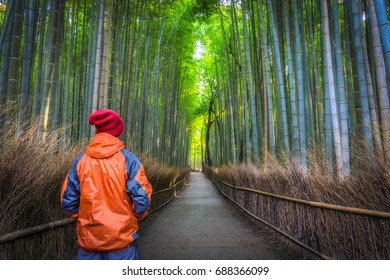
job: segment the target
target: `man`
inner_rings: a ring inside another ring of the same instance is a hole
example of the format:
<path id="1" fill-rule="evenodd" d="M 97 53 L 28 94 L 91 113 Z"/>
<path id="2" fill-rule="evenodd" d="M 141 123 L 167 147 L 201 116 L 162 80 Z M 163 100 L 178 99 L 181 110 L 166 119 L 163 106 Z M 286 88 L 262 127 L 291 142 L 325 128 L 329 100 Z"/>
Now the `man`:
<path id="1" fill-rule="evenodd" d="M 89 118 L 89 124 L 96 126 L 96 134 L 87 148 L 76 160 L 70 169 L 61 189 L 61 205 L 65 213 L 77 220 L 77 242 L 79 246 L 78 259 L 138 259 L 138 222 L 145 217 L 149 208 L 151 201 L 152 186 L 147 180 L 143 166 L 137 157 L 132 153 L 124 148 L 124 144 L 117 138 L 123 132 L 123 121 L 116 112 L 108 109 L 93 112 Z"/>

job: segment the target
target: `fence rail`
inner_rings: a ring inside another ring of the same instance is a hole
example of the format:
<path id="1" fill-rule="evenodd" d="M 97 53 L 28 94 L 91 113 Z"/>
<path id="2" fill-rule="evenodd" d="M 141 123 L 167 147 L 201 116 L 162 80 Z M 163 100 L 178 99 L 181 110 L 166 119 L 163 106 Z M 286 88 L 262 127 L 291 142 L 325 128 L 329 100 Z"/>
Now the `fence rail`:
<path id="1" fill-rule="evenodd" d="M 28 236 L 48 230 L 67 225 L 76 221 L 72 218 L 65 218 L 65 219 L 54 221 L 49 223 L 28 228 L 9 233 L 0 236 L 0 244 L 5 243 L 21 238 Z"/>
<path id="2" fill-rule="evenodd" d="M 59 220 L 53 221 L 49 223 L 28 228 L 8 233 L 4 234 L 5 235 L 0 236 L 0 244 L 9 242 L 45 231 L 60 227 L 65 226 L 72 223 L 76 221 L 75 219 L 71 218 L 66 218 Z M 175 188 L 180 184 L 186 181 L 186 177 L 175 183 L 171 186 L 162 190 L 157 191 L 152 193 L 152 196 L 156 195 L 170 191 L 174 189 L 173 193 L 167 201 L 161 205 L 155 208 L 150 210 L 146 216 L 146 217 L 154 212 L 159 210 L 168 204 L 182 189 L 178 190 Z M 183 186 L 186 184 L 184 183 Z"/>
<path id="3" fill-rule="evenodd" d="M 148 213 L 146 216 L 146 217 L 155 212 L 159 210 L 168 204 L 177 194 L 181 192 L 182 189 L 178 190 L 175 189 L 174 193 L 173 194 L 167 201 L 158 207 L 155 208 L 148 212 Z M 183 179 L 179 181 L 170 187 L 167 188 L 156 192 L 152 193 L 152 195 L 160 194 L 171 190 L 175 188 L 181 183 L 185 182 L 186 180 L 186 178 L 183 178 Z M 185 186 L 185 183 L 184 184 Z"/>

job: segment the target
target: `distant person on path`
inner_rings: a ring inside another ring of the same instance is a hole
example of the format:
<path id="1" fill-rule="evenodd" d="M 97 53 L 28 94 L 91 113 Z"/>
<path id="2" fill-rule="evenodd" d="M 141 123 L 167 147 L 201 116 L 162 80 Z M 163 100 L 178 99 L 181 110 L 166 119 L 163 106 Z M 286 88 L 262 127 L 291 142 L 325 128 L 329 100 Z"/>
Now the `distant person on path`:
<path id="1" fill-rule="evenodd" d="M 89 116 L 89 124 L 96 126 L 96 134 L 87 148 L 76 160 L 71 167 L 64 181 L 61 191 L 61 205 L 66 214 L 77 220 L 77 242 L 79 246 L 78 259 L 90 260 L 101 259 L 109 260 L 114 259 L 138 259 L 138 222 L 146 216 L 151 202 L 152 187 L 146 177 L 143 165 L 135 155 L 124 148 L 124 144 L 118 139 L 123 130 L 123 121 L 116 112 L 108 109 L 96 111 Z"/>

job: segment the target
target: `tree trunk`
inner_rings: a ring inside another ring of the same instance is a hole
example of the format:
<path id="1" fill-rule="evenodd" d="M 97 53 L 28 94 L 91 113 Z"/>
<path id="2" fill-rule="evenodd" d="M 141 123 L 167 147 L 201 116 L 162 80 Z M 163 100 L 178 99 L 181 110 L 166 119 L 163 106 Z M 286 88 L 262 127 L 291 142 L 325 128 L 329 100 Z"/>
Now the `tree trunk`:
<path id="1" fill-rule="evenodd" d="M 306 131 L 305 108 L 305 96 L 303 76 L 302 52 L 301 47 L 301 33 L 299 24 L 298 7 L 297 0 L 293 0 L 294 17 L 295 45 L 296 72 L 296 77 L 298 97 L 298 115 L 300 131 L 300 160 L 303 168 L 307 168 L 307 159 L 306 152 L 307 154 Z"/>
<path id="2" fill-rule="evenodd" d="M 108 99 L 109 77 L 109 73 L 108 69 L 109 61 L 109 51 L 111 43 L 111 28 L 112 6 L 112 0 L 108 0 L 107 9 L 106 22 L 106 26 L 104 34 L 104 45 L 103 50 L 102 67 L 100 80 L 99 95 L 99 106 L 98 104 L 99 109 L 108 109 Z"/>
<path id="3" fill-rule="evenodd" d="M 24 16 L 23 18 L 24 1 L 19 0 L 15 0 L 14 25 L 13 30 L 11 52 L 9 68 L 8 76 L 7 97 L 7 105 L 10 106 L 7 113 L 12 118 L 16 116 L 17 100 L 18 86 L 19 74 L 20 54 L 22 39 L 23 22 Z"/>
<path id="4" fill-rule="evenodd" d="M 336 162 L 339 177 L 343 177 L 348 174 L 348 171 L 343 169 L 343 162 L 341 142 L 340 132 L 339 125 L 338 108 L 337 104 L 335 87 L 333 73 L 333 66 L 331 44 L 330 40 L 329 27 L 329 21 L 327 1 L 325 0 L 321 0 L 322 4 L 323 22 L 324 28 L 325 44 L 326 60 L 327 64 L 326 69 L 328 77 L 329 83 L 329 90 L 331 110 L 332 118 L 333 138 L 335 150 Z"/>
<path id="5" fill-rule="evenodd" d="M 268 50 L 267 34 L 264 21 L 264 15 L 263 6 L 261 0 L 260 7 L 260 21 L 262 28 L 262 43 L 264 58 L 266 86 L 266 90 L 265 91 L 267 95 L 267 108 L 268 110 L 263 113 L 267 114 L 268 124 L 267 123 L 268 128 L 269 142 L 269 150 L 272 156 L 276 155 L 275 132 L 275 127 L 273 109 L 273 101 L 271 84 L 270 61 Z"/>
<path id="6" fill-rule="evenodd" d="M 348 119 L 348 109 L 346 105 L 345 87 L 344 76 L 344 67 L 342 54 L 341 41 L 341 34 L 339 25 L 338 6 L 338 0 L 332 0 L 332 9 L 334 37 L 334 45 L 335 53 L 334 55 L 336 64 L 335 66 L 337 74 L 336 75 L 336 85 L 337 99 L 339 104 L 338 109 L 340 113 L 339 115 L 340 119 L 341 141 L 342 156 L 343 164 L 343 170 L 347 176 L 350 172 L 349 142 Z"/>
<path id="7" fill-rule="evenodd" d="M 383 55 L 377 18 L 376 16 L 374 2 L 376 2 L 372 0 L 368 0 L 369 4 L 368 4 L 370 24 L 372 38 L 372 42 L 374 50 L 374 60 L 375 64 L 377 89 L 380 111 L 381 121 L 381 127 L 383 138 L 383 148 L 385 161 L 390 164 L 390 113 L 389 102 L 388 87 L 386 79 L 386 72 Z"/>
<path id="8" fill-rule="evenodd" d="M 289 137 L 290 139 L 289 131 L 289 127 L 287 119 L 286 99 L 285 96 L 285 88 L 283 76 L 281 57 L 279 45 L 278 33 L 276 29 L 276 24 L 275 15 L 272 7 L 272 3 L 269 1 L 268 3 L 272 25 L 272 35 L 274 43 L 274 55 L 276 62 L 277 73 L 276 77 L 278 92 L 280 93 L 281 105 L 282 110 L 278 113 L 282 115 L 283 137 L 284 152 L 289 159 L 290 157 L 290 144 Z"/>
<path id="9" fill-rule="evenodd" d="M 26 21 L 25 19 L 25 27 L 23 56 L 23 60 L 22 79 L 21 84 L 20 119 L 20 123 L 25 124 L 28 119 L 27 104 L 28 106 L 30 96 L 31 78 L 32 71 L 31 70 L 33 65 L 32 61 L 33 53 L 33 42 L 35 33 L 36 23 L 35 17 L 36 13 L 35 11 L 36 7 L 36 0 L 28 2 L 26 5 L 25 12 Z"/>
<path id="10" fill-rule="evenodd" d="M 94 75 L 93 91 L 92 108 L 92 112 L 98 110 L 99 106 L 98 101 L 99 103 L 99 91 L 101 68 L 101 62 L 102 44 L 102 40 L 104 29 L 104 16 L 105 0 L 99 0 L 99 10 L 98 8 L 99 14 L 98 16 L 97 35 L 96 56 L 95 61 L 94 68 L 95 66 Z M 91 132 L 91 136 L 92 138 L 94 132 L 92 129 Z"/>
<path id="11" fill-rule="evenodd" d="M 43 130 L 45 131 L 50 128 L 50 123 L 49 121 L 51 104 L 54 92 L 52 84 L 55 65 L 56 61 L 57 43 L 58 30 L 59 6 L 59 0 L 52 0 L 51 3 L 52 12 L 51 13 L 51 24 L 50 33 L 49 50 L 48 61 L 46 65 L 45 75 L 45 79 L 43 91 L 43 98 L 41 108 L 41 115 L 43 115 Z"/>
<path id="12" fill-rule="evenodd" d="M 387 82 L 389 99 L 390 97 L 390 32 L 388 22 L 387 20 L 386 7 L 384 0 L 375 0 L 374 2 L 378 25 L 380 31 L 381 43 L 382 41 L 383 54 L 385 63 Z"/>
<path id="13" fill-rule="evenodd" d="M 246 21 L 246 17 L 245 13 L 246 13 L 245 1 L 241 0 L 242 7 L 243 21 L 244 45 L 245 49 L 246 61 L 246 65 L 248 69 L 249 85 L 249 90 L 250 110 L 252 129 L 252 147 L 254 163 L 257 166 L 259 166 L 259 153 L 258 136 L 257 117 L 254 93 L 253 75 L 252 70 L 252 62 L 251 58 L 249 42 L 247 26 Z"/>
<path id="14" fill-rule="evenodd" d="M 301 152 L 300 151 L 300 133 L 297 112 L 297 107 L 295 86 L 294 73 L 293 57 L 291 47 L 290 22 L 288 10 L 288 2 L 284 1 L 282 2 L 283 8 L 283 13 L 285 29 L 286 37 L 286 47 L 288 63 L 288 72 L 288 76 L 290 99 L 291 112 L 292 124 L 292 151 L 293 149 L 292 156 L 295 157 L 300 157 Z"/>
<path id="15" fill-rule="evenodd" d="M 369 108 L 367 88 L 367 83 L 365 73 L 365 69 L 361 37 L 361 22 L 359 16 L 356 0 L 348 0 L 351 5 L 353 24 L 353 28 L 354 32 L 353 34 L 356 60 L 357 72 L 359 84 L 359 96 L 361 108 L 362 120 L 360 120 L 360 129 L 364 138 L 364 143 L 361 143 L 364 149 L 367 158 L 371 158 L 373 154 L 373 141 L 371 127 L 371 120 Z"/>
<path id="16" fill-rule="evenodd" d="M 2 30 L 1 37 L 2 41 L 1 45 L 2 49 L 0 49 L 2 57 L 1 58 L 0 86 L 0 106 L 4 106 L 7 102 L 7 94 L 9 71 L 10 63 L 11 59 L 12 43 L 14 24 L 15 4 L 13 0 L 7 7 L 6 16 L 4 26 Z M 5 112 L 0 112 L 0 128 L 4 125 L 7 117 Z"/>

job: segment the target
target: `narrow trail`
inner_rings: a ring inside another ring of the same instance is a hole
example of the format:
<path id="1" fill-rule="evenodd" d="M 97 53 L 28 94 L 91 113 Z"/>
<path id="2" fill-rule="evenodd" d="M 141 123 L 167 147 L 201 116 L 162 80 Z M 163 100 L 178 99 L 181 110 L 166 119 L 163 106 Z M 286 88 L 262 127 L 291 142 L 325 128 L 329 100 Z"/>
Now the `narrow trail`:
<path id="1" fill-rule="evenodd" d="M 296 259 L 301 258 L 291 254 L 286 250 L 266 236 L 259 227 L 251 223 L 237 211 L 235 207 L 221 196 L 216 189 L 203 173 L 190 173 L 189 185 L 168 205 L 161 210 L 149 216 L 140 226 L 139 250 L 141 259 L 190 260 L 236 260 L 265 259 L 269 260 Z"/>

